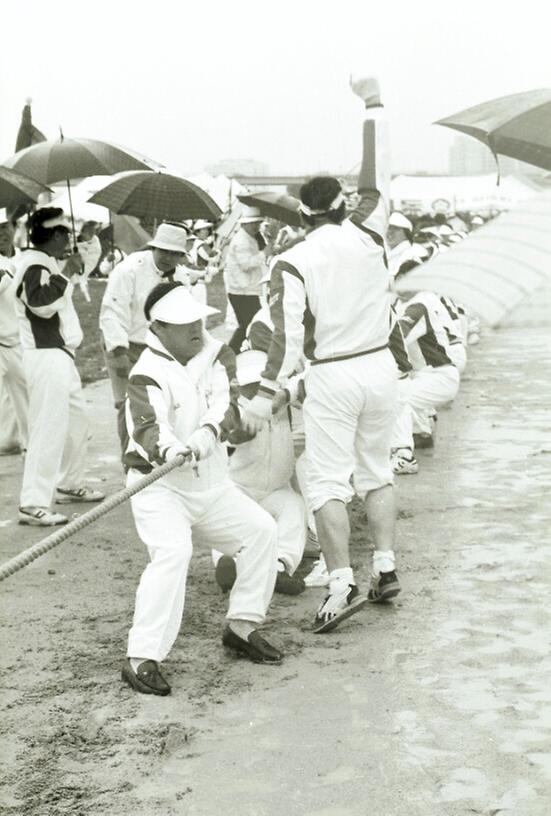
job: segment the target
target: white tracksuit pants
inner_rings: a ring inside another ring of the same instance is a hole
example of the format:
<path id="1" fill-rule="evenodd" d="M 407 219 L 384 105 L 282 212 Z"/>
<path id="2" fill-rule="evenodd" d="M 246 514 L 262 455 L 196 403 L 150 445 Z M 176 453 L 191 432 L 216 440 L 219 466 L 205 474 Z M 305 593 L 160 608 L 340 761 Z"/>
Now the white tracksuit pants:
<path id="1" fill-rule="evenodd" d="M 187 572 L 192 553 L 192 541 L 215 547 L 224 553 L 236 558 L 237 576 L 229 598 L 228 620 L 246 620 L 256 624 L 263 623 L 273 592 L 276 578 L 277 544 L 276 526 L 270 515 L 240 491 L 228 480 L 215 488 L 204 491 L 180 491 L 172 486 L 168 487 L 160 480 L 131 498 L 132 511 L 138 535 L 147 546 L 151 560 L 143 572 L 137 591 L 134 617 L 128 640 L 128 657 L 147 658 L 160 662 L 167 656 L 179 633 L 184 607 Z M 130 470 L 126 479 L 129 486 L 141 477 L 140 473 Z"/>
<path id="2" fill-rule="evenodd" d="M 28 420 L 29 424 L 29 437 L 19 506 L 49 507 L 52 502 L 56 486 L 71 489 L 83 486 L 89 427 L 80 377 L 73 359 L 61 349 L 57 348 L 24 350 L 23 360 L 29 398 Z"/>
<path id="3" fill-rule="evenodd" d="M 296 482 L 306 504 L 307 524 L 308 529 L 317 534 L 315 519 L 314 514 L 311 509 L 307 498 L 308 494 L 307 489 L 307 470 L 306 457 L 304 449 L 295 461 L 295 472 Z"/>
<path id="4" fill-rule="evenodd" d="M 454 342 L 449 346 L 448 353 L 449 357 L 457 369 L 460 375 L 463 374 L 467 364 L 467 352 L 465 346 L 460 342 Z"/>
<path id="5" fill-rule="evenodd" d="M 407 448 L 414 449 L 413 434 L 413 427 L 419 433 L 431 433 L 430 415 L 437 407 L 454 399 L 458 391 L 460 378 L 457 368 L 451 364 L 434 368 L 430 366 L 415 372 L 413 376 L 400 380 L 399 387 L 399 395 L 400 407 L 394 428 L 392 445 L 392 449 Z"/>
<path id="6" fill-rule="evenodd" d="M 258 501 L 259 506 L 268 512 L 277 524 L 277 560 L 284 562 L 287 572 L 291 575 L 295 572 L 302 559 L 306 537 L 306 511 L 304 499 L 288 485 L 274 491 L 263 499 Z M 213 548 L 212 555 L 213 563 L 216 564 L 223 553 Z"/>
<path id="7" fill-rule="evenodd" d="M 388 349 L 341 361 L 312 366 L 305 376 L 306 397 L 303 407 L 305 431 L 308 504 L 314 512 L 331 499 L 349 501 L 353 493 L 349 478 L 353 475 L 354 490 L 362 497 L 369 491 L 378 489 L 394 481 L 390 460 L 391 435 L 397 409 L 397 391 L 398 373 L 394 359 Z"/>
<path id="8" fill-rule="evenodd" d="M 28 402 L 27 389 L 21 349 L 19 346 L 11 347 L 0 346 L 0 380 L 2 396 L 0 403 L 1 407 L 0 422 L 1 433 L 7 437 L 5 446 L 9 447 L 9 441 L 13 444 L 19 441 L 21 447 L 26 448 L 28 439 Z M 15 420 L 17 428 L 17 439 L 14 439 L 13 426 Z"/>

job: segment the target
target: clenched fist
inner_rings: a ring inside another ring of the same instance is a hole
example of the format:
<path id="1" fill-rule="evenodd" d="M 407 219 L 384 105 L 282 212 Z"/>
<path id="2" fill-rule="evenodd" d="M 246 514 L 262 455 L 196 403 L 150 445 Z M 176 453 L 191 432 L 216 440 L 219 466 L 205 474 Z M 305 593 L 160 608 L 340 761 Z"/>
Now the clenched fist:
<path id="1" fill-rule="evenodd" d="M 360 74 L 352 74 L 350 77 L 350 86 L 353 92 L 362 99 L 365 103 L 366 108 L 381 105 L 379 83 L 377 78 L 373 76 L 367 76 Z"/>

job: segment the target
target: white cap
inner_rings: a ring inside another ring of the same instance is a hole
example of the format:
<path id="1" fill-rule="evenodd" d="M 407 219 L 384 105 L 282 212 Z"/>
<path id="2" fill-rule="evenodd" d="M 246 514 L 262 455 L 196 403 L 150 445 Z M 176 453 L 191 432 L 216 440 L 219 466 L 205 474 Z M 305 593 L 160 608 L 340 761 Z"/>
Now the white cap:
<path id="1" fill-rule="evenodd" d="M 454 234 L 454 230 L 448 225 L 444 224 L 440 226 L 438 231 L 440 236 L 450 236 Z"/>
<path id="2" fill-rule="evenodd" d="M 398 211 L 395 211 L 390 215 L 388 225 L 400 228 L 411 231 L 413 230 L 413 225 L 411 221 L 402 213 Z"/>
<path id="3" fill-rule="evenodd" d="M 219 310 L 203 304 L 196 300 L 187 290 L 184 286 L 176 286 L 154 304 L 150 310 L 150 321 L 158 320 L 168 324 L 181 325 L 192 323 L 205 317 L 219 312 Z"/>
<path id="4" fill-rule="evenodd" d="M 240 223 L 245 224 L 259 222 L 264 220 L 264 218 L 261 214 L 259 208 L 250 206 L 244 206 L 240 219 Z"/>
<path id="5" fill-rule="evenodd" d="M 155 248 L 181 253 L 185 253 L 189 234 L 187 229 L 184 225 L 180 225 L 167 223 L 161 223 L 157 229 L 154 237 L 148 242 L 148 246 Z"/>
<path id="6" fill-rule="evenodd" d="M 193 231 L 195 232 L 199 230 L 208 228 L 209 229 L 213 228 L 213 223 L 207 220 L 200 219 L 195 221 L 193 225 Z"/>
<path id="7" fill-rule="evenodd" d="M 262 373 L 266 366 L 267 356 L 265 352 L 257 350 L 250 350 L 239 353 L 236 357 L 237 377 L 238 384 L 242 386 L 253 383 L 260 382 Z"/>
<path id="8" fill-rule="evenodd" d="M 484 220 L 481 216 L 477 215 L 476 215 L 471 218 L 471 223 L 474 224 L 480 225 L 484 224 Z"/>

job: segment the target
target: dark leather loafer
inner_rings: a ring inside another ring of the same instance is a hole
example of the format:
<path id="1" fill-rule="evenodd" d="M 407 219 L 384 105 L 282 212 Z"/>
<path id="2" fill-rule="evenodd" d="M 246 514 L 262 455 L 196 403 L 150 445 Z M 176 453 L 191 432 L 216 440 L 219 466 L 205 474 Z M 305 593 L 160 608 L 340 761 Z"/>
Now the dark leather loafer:
<path id="1" fill-rule="evenodd" d="M 234 558 L 227 555 L 222 555 L 218 561 L 215 570 L 215 580 L 222 590 L 225 593 L 231 590 L 236 580 L 236 566 Z"/>
<path id="2" fill-rule="evenodd" d="M 277 574 L 275 586 L 275 592 L 288 595 L 297 595 L 302 593 L 305 589 L 304 580 L 295 576 L 291 576 L 286 572 L 278 572 Z"/>
<path id="3" fill-rule="evenodd" d="M 137 691 L 146 694 L 152 694 L 163 696 L 170 694 L 171 688 L 162 675 L 156 662 L 152 660 L 144 660 L 138 667 L 135 673 L 128 658 L 123 665 L 121 673 L 121 678 Z"/>
<path id="4" fill-rule="evenodd" d="M 265 663 L 278 664 L 282 662 L 283 658 L 283 654 L 278 650 L 267 642 L 256 630 L 251 633 L 246 640 L 237 635 L 228 625 L 223 632 L 222 641 L 226 647 L 238 653 L 246 656 L 255 663 Z"/>

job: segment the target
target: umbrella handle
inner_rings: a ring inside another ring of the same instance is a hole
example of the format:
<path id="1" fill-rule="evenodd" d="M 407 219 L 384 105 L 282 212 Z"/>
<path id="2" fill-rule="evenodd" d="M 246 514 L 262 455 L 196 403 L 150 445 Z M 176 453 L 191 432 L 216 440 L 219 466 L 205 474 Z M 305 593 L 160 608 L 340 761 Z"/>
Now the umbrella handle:
<path id="1" fill-rule="evenodd" d="M 76 235 L 74 215 L 73 208 L 71 192 L 70 180 L 67 178 L 66 183 L 68 195 L 72 233 L 72 247 L 74 254 L 78 251 L 76 239 Z"/>

